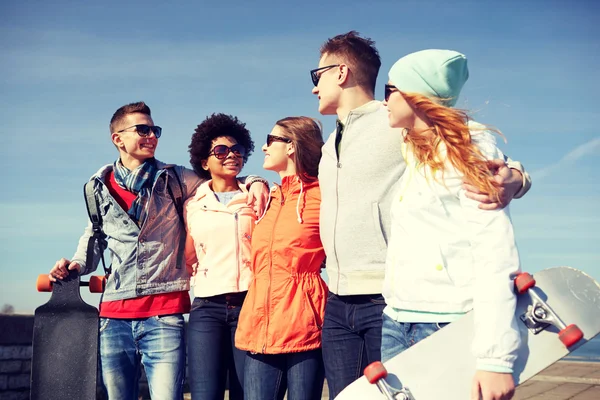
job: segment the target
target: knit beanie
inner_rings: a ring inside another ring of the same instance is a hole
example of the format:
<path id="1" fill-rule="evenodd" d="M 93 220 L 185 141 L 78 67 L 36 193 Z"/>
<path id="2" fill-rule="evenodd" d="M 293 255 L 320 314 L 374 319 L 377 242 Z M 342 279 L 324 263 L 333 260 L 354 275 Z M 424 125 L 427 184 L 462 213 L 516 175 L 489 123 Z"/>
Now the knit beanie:
<path id="1" fill-rule="evenodd" d="M 443 105 L 450 107 L 455 105 L 461 90 L 469 75 L 467 65 L 467 59 L 463 54 L 450 50 L 428 49 L 409 54 L 399 59 L 392 67 L 389 72 L 389 79 L 398 90 L 409 93 L 416 93 L 435 98 Z"/>

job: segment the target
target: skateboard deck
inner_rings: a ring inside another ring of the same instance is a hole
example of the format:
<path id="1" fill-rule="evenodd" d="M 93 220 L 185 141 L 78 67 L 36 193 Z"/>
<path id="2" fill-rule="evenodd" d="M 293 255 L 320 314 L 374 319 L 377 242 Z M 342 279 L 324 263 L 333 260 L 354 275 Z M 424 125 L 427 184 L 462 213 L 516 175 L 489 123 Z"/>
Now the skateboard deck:
<path id="1" fill-rule="evenodd" d="M 35 310 L 33 336 L 33 349 L 31 373 L 31 399 L 57 400 L 62 399 L 95 399 L 98 367 L 98 344 L 99 314 L 96 308 L 84 302 L 80 293 L 80 279 L 76 271 L 71 271 L 67 279 L 50 284 L 46 283 L 47 290 L 51 287 L 52 293 L 49 301 Z M 38 291 L 40 285 L 38 278 Z"/>
<path id="2" fill-rule="evenodd" d="M 516 315 L 522 342 L 514 369 L 513 377 L 516 385 L 521 384 L 590 340 L 600 332 L 600 285 L 594 279 L 582 272 L 569 267 L 555 267 L 534 273 L 535 285 L 518 296 Z M 450 324 L 383 364 L 388 373 L 385 382 L 371 378 L 371 384 L 365 375 L 351 384 L 337 396 L 337 400 L 394 398 L 399 399 L 432 400 L 436 399 L 461 400 L 470 398 L 471 385 L 475 370 L 475 360 L 470 348 L 474 335 L 472 312 Z M 563 330 L 568 324 L 575 324 L 584 336 L 568 347 L 559 338 L 559 332 L 568 331 L 567 336 L 571 335 L 571 326 Z M 534 309 L 539 324 L 534 324 L 530 314 Z M 403 387 L 406 393 L 390 395 Z M 541 304 L 547 307 L 541 309 L 533 306 Z M 552 323 L 547 326 L 543 321 Z"/>

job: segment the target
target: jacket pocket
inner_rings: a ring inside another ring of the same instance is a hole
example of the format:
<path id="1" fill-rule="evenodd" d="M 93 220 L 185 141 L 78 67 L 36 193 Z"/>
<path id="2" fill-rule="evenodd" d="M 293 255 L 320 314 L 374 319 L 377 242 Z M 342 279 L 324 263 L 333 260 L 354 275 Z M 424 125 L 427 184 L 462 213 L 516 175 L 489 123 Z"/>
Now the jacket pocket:
<path id="1" fill-rule="evenodd" d="M 308 311 L 312 314 L 312 317 L 314 324 L 318 330 L 321 330 L 322 328 L 323 323 L 321 318 L 312 300 L 308 294 L 304 291 L 303 292 L 308 307 Z"/>
<path id="2" fill-rule="evenodd" d="M 155 316 L 154 319 L 160 324 L 172 327 L 181 328 L 185 327 L 184 326 L 184 320 L 183 315 L 179 314 L 172 314 L 174 315 L 169 315 Z"/>
<path id="3" fill-rule="evenodd" d="M 374 232 L 374 238 L 377 242 L 378 247 L 385 252 L 387 249 L 387 243 L 385 239 L 382 226 L 383 222 L 381 218 L 380 205 L 378 202 L 373 202 L 371 205 L 372 216 L 372 220 Z"/>
<path id="4" fill-rule="evenodd" d="M 450 278 L 455 286 L 460 287 L 468 287 L 472 285 L 475 274 L 473 268 L 475 261 L 473 257 L 472 249 L 469 242 L 457 242 L 453 243 L 448 243 L 442 246 L 441 247 L 442 256 Z"/>

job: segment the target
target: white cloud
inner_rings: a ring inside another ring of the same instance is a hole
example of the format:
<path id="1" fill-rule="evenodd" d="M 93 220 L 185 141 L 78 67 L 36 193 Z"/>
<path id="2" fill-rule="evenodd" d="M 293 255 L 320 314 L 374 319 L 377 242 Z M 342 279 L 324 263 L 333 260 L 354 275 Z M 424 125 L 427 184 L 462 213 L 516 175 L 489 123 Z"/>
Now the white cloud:
<path id="1" fill-rule="evenodd" d="M 573 164 L 577 161 L 590 155 L 596 155 L 600 154 L 600 137 L 597 137 L 573 149 L 564 156 L 557 162 L 532 172 L 531 174 L 536 180 L 543 179 L 550 175 L 555 170 L 565 165 Z"/>

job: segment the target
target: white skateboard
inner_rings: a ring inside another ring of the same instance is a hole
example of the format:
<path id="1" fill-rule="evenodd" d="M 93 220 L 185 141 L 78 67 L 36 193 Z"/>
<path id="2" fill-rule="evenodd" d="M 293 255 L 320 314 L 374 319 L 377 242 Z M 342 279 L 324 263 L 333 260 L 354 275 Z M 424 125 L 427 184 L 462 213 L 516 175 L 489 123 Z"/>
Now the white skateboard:
<path id="1" fill-rule="evenodd" d="M 513 375 L 516 385 L 521 384 L 596 336 L 600 331 L 600 284 L 586 274 L 570 267 L 558 267 L 538 271 L 533 277 L 526 273 L 519 275 L 514 283 L 518 297 L 516 313 L 522 341 Z M 383 364 L 375 362 L 365 369 L 365 375 L 347 387 L 337 396 L 336 400 L 372 399 L 459 400 L 469 399 L 476 361 L 470 350 L 473 335 L 473 313 L 467 314 Z"/>

